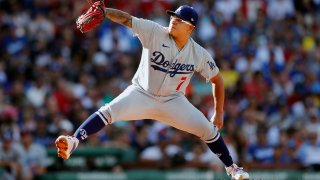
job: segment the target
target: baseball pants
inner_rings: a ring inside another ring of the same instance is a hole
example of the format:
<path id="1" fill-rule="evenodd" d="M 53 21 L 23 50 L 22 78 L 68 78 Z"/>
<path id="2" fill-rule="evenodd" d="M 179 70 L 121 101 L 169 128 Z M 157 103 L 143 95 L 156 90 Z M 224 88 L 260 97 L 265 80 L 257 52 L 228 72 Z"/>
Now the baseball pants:
<path id="1" fill-rule="evenodd" d="M 173 127 L 192 134 L 198 137 L 207 143 L 215 142 L 219 137 L 218 128 L 205 117 L 203 113 L 193 106 L 183 94 L 180 94 L 172 96 L 157 96 L 150 94 L 135 84 L 131 85 L 112 101 L 106 104 L 99 109 L 99 112 L 103 114 L 103 118 L 106 123 L 111 124 L 118 121 L 124 120 L 124 121 L 144 119 L 151 119 L 158 120 Z"/>

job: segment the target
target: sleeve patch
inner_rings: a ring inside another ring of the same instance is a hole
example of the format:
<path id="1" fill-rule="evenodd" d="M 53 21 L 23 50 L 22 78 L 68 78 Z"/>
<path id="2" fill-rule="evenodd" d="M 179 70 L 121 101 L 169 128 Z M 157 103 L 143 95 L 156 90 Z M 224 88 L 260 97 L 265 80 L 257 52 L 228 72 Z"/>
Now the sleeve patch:
<path id="1" fill-rule="evenodd" d="M 207 62 L 207 63 L 212 71 L 213 70 L 215 70 L 213 69 L 217 67 L 216 66 L 214 62 L 208 61 Z"/>

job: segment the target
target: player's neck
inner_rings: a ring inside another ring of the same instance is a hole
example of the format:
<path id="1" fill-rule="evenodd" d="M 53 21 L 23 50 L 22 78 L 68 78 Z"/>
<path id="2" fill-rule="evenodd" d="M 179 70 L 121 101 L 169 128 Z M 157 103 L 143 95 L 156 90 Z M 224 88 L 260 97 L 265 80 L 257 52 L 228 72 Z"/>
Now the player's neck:
<path id="1" fill-rule="evenodd" d="M 189 38 L 184 38 L 186 37 L 180 38 L 180 39 L 176 37 L 172 37 L 175 42 L 177 47 L 179 50 L 183 49 L 183 48 L 187 43 Z"/>

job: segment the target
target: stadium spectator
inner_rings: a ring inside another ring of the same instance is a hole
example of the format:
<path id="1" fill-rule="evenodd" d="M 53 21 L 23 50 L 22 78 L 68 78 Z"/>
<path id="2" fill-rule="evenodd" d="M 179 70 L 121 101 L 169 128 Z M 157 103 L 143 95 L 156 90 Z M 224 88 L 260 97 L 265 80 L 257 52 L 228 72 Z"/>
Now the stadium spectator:
<path id="1" fill-rule="evenodd" d="M 22 160 L 22 169 L 23 179 L 30 180 L 34 179 L 40 175 L 45 174 L 48 163 L 47 154 L 45 147 L 41 145 L 37 144 L 33 142 L 33 136 L 30 130 L 24 128 L 21 132 L 21 144 L 18 149 L 21 154 Z"/>
<path id="2" fill-rule="evenodd" d="M 247 154 L 247 160 L 252 163 L 257 165 L 264 164 L 271 164 L 273 161 L 275 150 L 273 147 L 268 144 L 267 137 L 266 132 L 267 134 L 267 129 L 266 129 L 263 127 L 259 127 L 257 131 L 257 142 L 250 145 L 249 146 Z"/>
<path id="3" fill-rule="evenodd" d="M 6 132 L 2 132 L 0 146 L 0 167 L 4 169 L 5 171 L 1 178 L 11 180 L 18 179 L 22 177 L 23 157 L 18 148 L 19 144 L 13 141 L 13 135 L 11 131 L 4 131 Z"/>
<path id="4" fill-rule="evenodd" d="M 311 170 L 319 170 L 320 168 L 320 159 L 318 155 L 320 152 L 320 145 L 318 136 L 317 132 L 309 132 L 308 135 L 308 141 L 302 144 L 298 151 L 298 156 L 303 163 L 306 169 Z"/>

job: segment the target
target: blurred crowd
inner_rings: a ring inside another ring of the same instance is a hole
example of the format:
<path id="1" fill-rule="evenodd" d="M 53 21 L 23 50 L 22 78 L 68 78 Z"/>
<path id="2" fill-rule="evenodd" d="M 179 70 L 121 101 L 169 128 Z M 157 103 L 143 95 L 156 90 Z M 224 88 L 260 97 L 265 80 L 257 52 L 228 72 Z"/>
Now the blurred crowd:
<path id="1" fill-rule="evenodd" d="M 135 16 L 152 20 L 166 26 L 170 20 L 165 10 L 173 10 L 180 5 L 185 4 L 191 5 L 199 12 L 200 20 L 192 37 L 211 53 L 219 67 L 224 79 L 226 91 L 224 127 L 221 131 L 235 161 L 251 169 L 258 168 L 266 169 L 270 168 L 319 170 L 320 164 L 320 6 L 320 0 L 138 0 L 106 1 L 107 7 L 116 8 L 127 12 Z M 141 54 L 141 45 L 137 38 L 133 36 L 131 30 L 106 20 L 96 29 L 83 35 L 76 28 L 75 20 L 89 6 L 85 0 L 0 0 L 0 130 L 1 134 L 0 151 L 0 166 L 9 171 L 8 177 L 23 172 L 31 178 L 38 174 L 44 173 L 47 166 L 45 148 L 54 147 L 54 139 L 61 134 L 72 134 L 85 119 L 102 105 L 109 102 L 128 86 L 138 66 Z M 173 159 L 175 163 L 188 162 L 203 163 L 216 170 L 223 170 L 223 165 L 198 138 L 153 120 L 140 120 L 142 121 L 121 122 L 108 126 L 79 146 L 135 148 L 138 153 L 138 158 L 147 161 L 161 161 Z M 187 90 L 186 97 L 210 119 L 214 112 L 210 84 L 206 84 L 205 80 L 196 74 Z"/>

